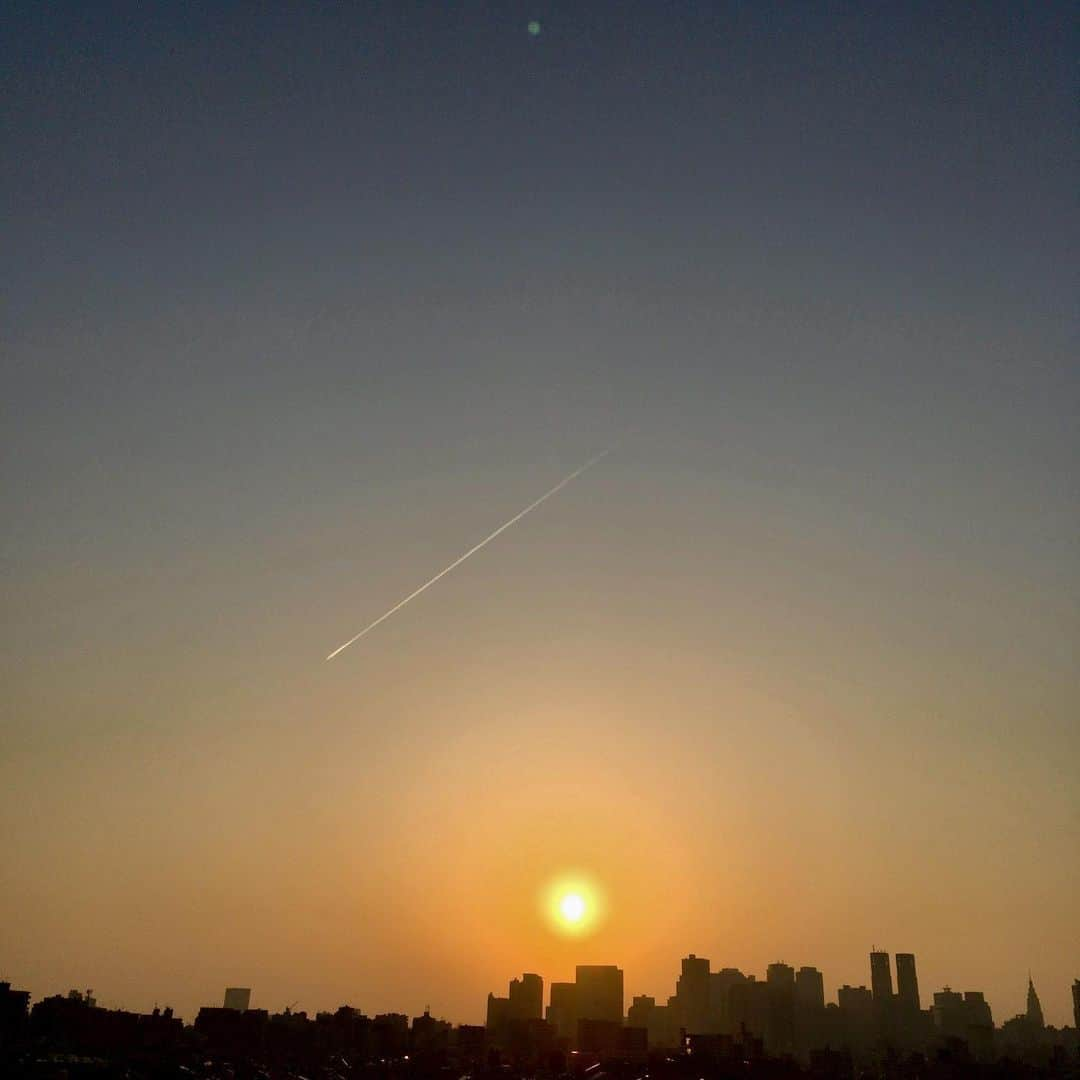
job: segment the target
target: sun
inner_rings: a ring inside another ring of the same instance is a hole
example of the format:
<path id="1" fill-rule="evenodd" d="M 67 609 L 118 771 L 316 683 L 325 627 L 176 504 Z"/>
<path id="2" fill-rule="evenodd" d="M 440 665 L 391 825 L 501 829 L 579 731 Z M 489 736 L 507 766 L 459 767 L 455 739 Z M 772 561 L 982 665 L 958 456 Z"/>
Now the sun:
<path id="1" fill-rule="evenodd" d="M 605 909 L 602 893 L 592 881 L 581 875 L 568 875 L 549 883 L 543 891 L 541 908 L 550 925 L 557 933 L 573 936 L 583 936 L 597 929 L 603 920 Z"/>
<path id="2" fill-rule="evenodd" d="M 585 900 L 579 893 L 571 892 L 562 897 L 559 903 L 560 916 L 569 924 L 580 923 L 585 916 L 587 907 Z"/>

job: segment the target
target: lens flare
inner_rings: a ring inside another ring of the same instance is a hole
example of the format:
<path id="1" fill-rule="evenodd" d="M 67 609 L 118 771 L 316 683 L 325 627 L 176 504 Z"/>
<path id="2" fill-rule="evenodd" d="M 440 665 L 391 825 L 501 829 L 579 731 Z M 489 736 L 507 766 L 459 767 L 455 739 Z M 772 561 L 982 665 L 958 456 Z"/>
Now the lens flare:
<path id="1" fill-rule="evenodd" d="M 606 907 L 601 890 L 585 876 L 576 874 L 564 876 L 550 883 L 544 891 L 541 905 L 543 913 L 554 930 L 560 934 L 578 936 L 585 935 L 598 929 L 606 913 Z"/>

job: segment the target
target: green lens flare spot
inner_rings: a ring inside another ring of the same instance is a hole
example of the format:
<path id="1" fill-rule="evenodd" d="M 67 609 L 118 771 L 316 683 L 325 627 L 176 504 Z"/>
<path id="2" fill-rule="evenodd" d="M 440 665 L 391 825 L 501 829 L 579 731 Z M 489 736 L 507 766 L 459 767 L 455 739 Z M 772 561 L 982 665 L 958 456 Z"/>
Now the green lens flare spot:
<path id="1" fill-rule="evenodd" d="M 540 22 L 536 20 L 533 20 L 529 22 L 527 27 L 529 35 L 535 37 L 541 33 L 541 26 Z"/>

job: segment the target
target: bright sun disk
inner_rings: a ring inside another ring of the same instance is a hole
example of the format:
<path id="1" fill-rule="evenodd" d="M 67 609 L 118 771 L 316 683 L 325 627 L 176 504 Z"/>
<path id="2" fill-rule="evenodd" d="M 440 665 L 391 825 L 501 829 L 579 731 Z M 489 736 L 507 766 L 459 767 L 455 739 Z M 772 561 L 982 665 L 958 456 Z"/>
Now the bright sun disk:
<path id="1" fill-rule="evenodd" d="M 592 879 L 580 874 L 566 874 L 550 882 L 542 892 L 541 903 L 543 913 L 553 930 L 560 934 L 577 937 L 595 932 L 605 922 L 606 906 L 603 894 Z"/>
<path id="2" fill-rule="evenodd" d="M 570 923 L 579 923 L 585 915 L 586 905 L 584 898 L 579 893 L 569 893 L 560 900 L 559 909 L 562 917 Z"/>

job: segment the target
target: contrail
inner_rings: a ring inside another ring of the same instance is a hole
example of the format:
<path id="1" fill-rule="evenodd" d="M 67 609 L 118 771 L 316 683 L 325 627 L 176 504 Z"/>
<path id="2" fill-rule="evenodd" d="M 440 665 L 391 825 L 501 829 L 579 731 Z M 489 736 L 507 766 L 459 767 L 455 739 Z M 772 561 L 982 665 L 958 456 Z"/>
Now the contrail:
<path id="1" fill-rule="evenodd" d="M 489 543 L 610 453 L 616 447 L 610 446 L 572 472 L 553 487 L 459 557 L 453 562 L 396 604 L 350 639 L 331 652 L 326 658 L 328 662 L 402 608 Z"/>

